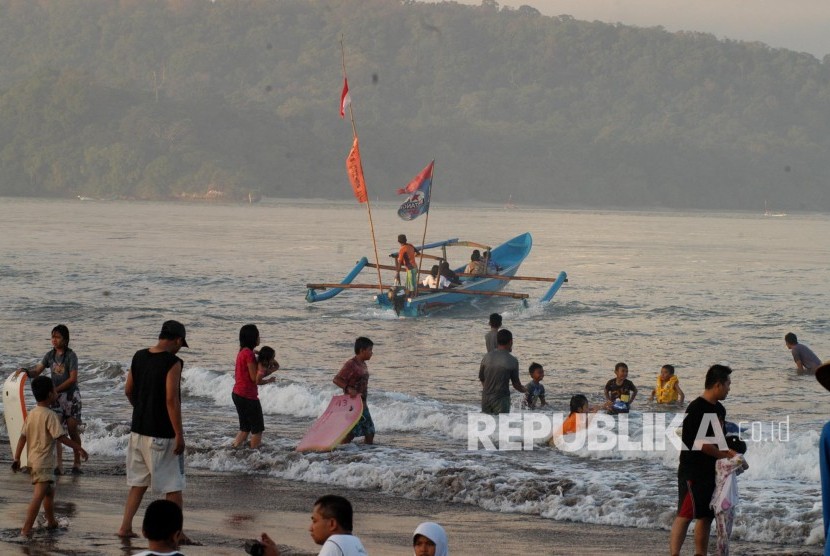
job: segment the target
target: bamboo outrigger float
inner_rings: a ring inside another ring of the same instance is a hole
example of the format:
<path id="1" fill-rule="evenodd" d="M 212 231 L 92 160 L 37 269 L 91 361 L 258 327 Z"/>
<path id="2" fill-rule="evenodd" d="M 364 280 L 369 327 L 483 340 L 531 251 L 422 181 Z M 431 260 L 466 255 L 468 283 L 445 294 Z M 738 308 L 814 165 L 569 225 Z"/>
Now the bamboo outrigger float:
<path id="1" fill-rule="evenodd" d="M 411 317 L 423 315 L 439 308 L 449 306 L 479 297 L 507 297 L 527 301 L 529 294 L 502 291 L 510 281 L 533 281 L 552 282 L 540 301 L 544 303 L 550 302 L 568 277 L 563 270 L 555 278 L 516 276 L 520 266 L 531 250 L 532 240 L 530 233 L 524 233 L 492 249 L 485 245 L 453 239 L 424 245 L 417 250 L 427 258 L 446 259 L 447 247 L 480 247 L 489 252 L 489 263 L 490 273 L 478 275 L 465 274 L 462 267 L 455 270 L 463 282 L 459 286 L 435 290 L 421 287 L 412 295 L 407 295 L 402 286 L 391 286 L 374 296 L 374 301 L 380 306 L 394 311 L 400 316 Z M 317 302 L 330 299 L 347 289 L 378 289 L 378 284 L 354 284 L 354 280 L 365 267 L 395 271 L 395 266 L 370 263 L 364 256 L 340 283 L 307 283 L 306 301 Z M 441 249 L 442 256 L 431 255 L 424 252 L 431 249 Z"/>

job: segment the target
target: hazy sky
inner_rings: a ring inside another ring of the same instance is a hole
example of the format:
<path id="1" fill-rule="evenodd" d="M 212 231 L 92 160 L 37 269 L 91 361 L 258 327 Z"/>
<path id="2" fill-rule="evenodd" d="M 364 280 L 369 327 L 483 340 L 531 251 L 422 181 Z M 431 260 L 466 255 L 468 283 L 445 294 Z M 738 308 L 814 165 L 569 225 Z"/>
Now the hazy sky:
<path id="1" fill-rule="evenodd" d="M 721 38 L 763 42 L 771 46 L 811 53 L 820 60 L 830 52 L 830 0 L 497 0 L 500 6 L 531 5 L 546 15 L 567 14 L 581 20 L 620 23 L 644 27 L 661 26 L 670 31 L 687 30 L 706 32 Z M 481 4 L 481 0 L 460 0 L 466 4 Z"/>

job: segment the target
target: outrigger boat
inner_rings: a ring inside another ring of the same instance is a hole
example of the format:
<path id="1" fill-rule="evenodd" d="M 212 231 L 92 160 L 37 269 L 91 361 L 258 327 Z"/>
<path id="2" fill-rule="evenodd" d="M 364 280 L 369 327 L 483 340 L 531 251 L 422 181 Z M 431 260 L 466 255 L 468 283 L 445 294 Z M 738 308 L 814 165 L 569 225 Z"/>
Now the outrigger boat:
<path id="1" fill-rule="evenodd" d="M 531 250 L 532 238 L 530 233 L 524 233 L 493 248 L 477 243 L 460 240 L 456 238 L 415 247 L 425 259 L 447 259 L 446 250 L 453 247 L 469 247 L 482 249 L 488 262 L 488 273 L 477 275 L 463 273 L 464 267 L 455 268 L 454 272 L 461 278 L 461 285 L 437 290 L 420 286 L 414 295 L 408 295 L 400 285 L 383 287 L 378 284 L 354 284 L 353 281 L 365 267 L 396 271 L 394 265 L 377 265 L 369 262 L 366 257 L 361 258 L 354 267 L 340 283 L 317 283 L 307 284 L 306 301 L 317 302 L 330 299 L 347 289 L 371 289 L 380 290 L 374 297 L 375 302 L 381 307 L 393 310 L 400 316 L 413 317 L 425 314 L 435 309 L 452 305 L 479 297 L 506 297 L 523 300 L 527 304 L 528 294 L 502 291 L 510 281 L 543 281 L 552 283 L 539 302 L 548 303 L 567 280 L 567 274 L 562 270 L 556 278 L 516 276 L 520 266 Z M 440 249 L 442 256 L 428 254 L 427 250 Z M 390 257 L 398 256 L 393 252 Z"/>

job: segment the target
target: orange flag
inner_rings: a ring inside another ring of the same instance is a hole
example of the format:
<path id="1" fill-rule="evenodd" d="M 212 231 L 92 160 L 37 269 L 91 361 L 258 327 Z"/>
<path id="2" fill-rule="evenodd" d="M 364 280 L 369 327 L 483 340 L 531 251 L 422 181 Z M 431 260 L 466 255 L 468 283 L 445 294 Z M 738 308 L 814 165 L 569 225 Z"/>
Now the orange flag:
<path id="1" fill-rule="evenodd" d="M 363 173 L 362 164 L 359 151 L 358 138 L 354 135 L 353 146 L 346 160 L 346 168 L 355 196 L 359 203 L 366 203 L 368 199 L 366 186 Z"/>

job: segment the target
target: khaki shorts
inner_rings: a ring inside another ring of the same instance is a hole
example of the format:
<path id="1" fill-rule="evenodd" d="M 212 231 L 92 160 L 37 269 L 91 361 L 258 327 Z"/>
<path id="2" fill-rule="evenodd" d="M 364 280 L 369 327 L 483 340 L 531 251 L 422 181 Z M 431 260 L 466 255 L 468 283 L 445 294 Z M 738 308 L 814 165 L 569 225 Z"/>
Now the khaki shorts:
<path id="1" fill-rule="evenodd" d="M 39 468 L 30 470 L 31 480 L 32 484 L 43 483 L 54 483 L 55 479 L 54 468 Z"/>
<path id="2" fill-rule="evenodd" d="M 127 484 L 131 487 L 149 487 L 155 492 L 164 494 L 183 491 L 185 487 L 184 460 L 184 454 L 177 455 L 174 453 L 175 445 L 175 438 L 158 438 L 146 436 L 131 432 L 127 453 L 126 466 Z"/>

